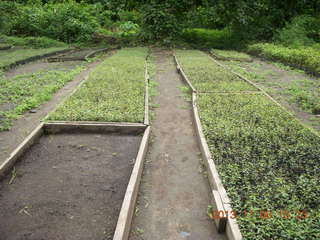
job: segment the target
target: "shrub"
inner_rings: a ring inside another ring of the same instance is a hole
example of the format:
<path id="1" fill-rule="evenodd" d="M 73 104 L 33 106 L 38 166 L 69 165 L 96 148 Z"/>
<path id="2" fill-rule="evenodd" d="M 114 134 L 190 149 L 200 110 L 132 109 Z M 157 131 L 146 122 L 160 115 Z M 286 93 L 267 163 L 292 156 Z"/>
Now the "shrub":
<path id="1" fill-rule="evenodd" d="M 39 36 L 45 36 L 66 42 L 85 41 L 90 39 L 92 35 L 99 26 L 96 18 L 91 13 L 92 8 L 88 5 L 87 5 L 70 1 L 69 2 L 53 4 L 54 3 L 36 6 L 32 6 L 28 5 L 19 7 L 19 12 L 14 16 L 8 34 Z"/>
<path id="2" fill-rule="evenodd" d="M 185 29 L 182 34 L 182 38 L 186 41 L 195 45 L 195 47 L 208 48 L 228 49 L 229 48 L 239 47 L 241 45 L 239 41 L 237 40 L 229 29 L 221 29 L 223 30 L 213 29 L 194 28 L 192 29 Z"/>
<path id="3" fill-rule="evenodd" d="M 258 44 L 253 44 L 248 46 L 248 52 L 268 59 L 280 61 L 280 62 L 304 69 L 312 73 L 320 74 L 320 52 L 317 48 L 313 47 L 303 47 L 295 49 L 278 45 L 267 43 L 260 43 Z"/>
<path id="4" fill-rule="evenodd" d="M 314 40 L 316 40 L 316 34 L 317 32 L 319 37 L 320 30 L 320 20 L 316 18 L 310 16 L 304 15 L 296 17 L 275 35 L 274 40 L 286 46 L 298 47 L 301 46 L 314 44 Z"/>

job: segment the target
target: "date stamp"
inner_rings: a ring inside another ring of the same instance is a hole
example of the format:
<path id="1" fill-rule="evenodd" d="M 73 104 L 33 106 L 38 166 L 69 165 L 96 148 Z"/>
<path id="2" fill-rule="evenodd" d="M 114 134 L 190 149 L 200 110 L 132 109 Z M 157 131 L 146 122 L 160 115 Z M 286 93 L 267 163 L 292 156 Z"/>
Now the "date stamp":
<path id="1" fill-rule="evenodd" d="M 316 217 L 311 215 L 307 212 L 309 211 L 303 210 L 291 211 L 283 209 L 278 210 L 245 210 L 241 212 L 234 211 L 232 210 L 228 211 L 216 210 L 210 210 L 208 213 L 209 217 L 214 220 L 221 219 L 229 218 L 232 219 L 236 219 L 240 217 L 243 218 L 245 217 L 254 218 L 264 219 L 265 220 L 277 217 L 278 218 L 290 220 L 288 219 L 294 219 L 301 220 L 313 217 L 313 218 Z"/>

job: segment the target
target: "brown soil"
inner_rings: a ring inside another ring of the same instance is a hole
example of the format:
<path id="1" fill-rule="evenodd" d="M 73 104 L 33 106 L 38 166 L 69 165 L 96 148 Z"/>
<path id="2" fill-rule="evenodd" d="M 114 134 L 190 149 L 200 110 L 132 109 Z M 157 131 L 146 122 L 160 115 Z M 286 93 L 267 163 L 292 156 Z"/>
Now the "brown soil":
<path id="1" fill-rule="evenodd" d="M 41 121 L 49 112 L 53 110 L 60 101 L 71 93 L 78 85 L 89 73 L 93 69 L 106 58 L 103 58 L 98 61 L 88 64 L 87 68 L 78 75 L 74 80 L 69 82 L 55 94 L 53 96 L 50 101 L 43 104 L 33 113 L 27 113 L 17 120 L 13 122 L 13 125 L 10 131 L 4 131 L 0 132 L 0 164 L 4 162 L 6 158 L 8 158 L 10 154 L 32 131 L 34 129 L 38 126 Z M 114 52 L 110 52 L 106 57 L 110 56 Z"/>
<path id="2" fill-rule="evenodd" d="M 207 208 L 211 201 L 211 193 L 207 178 L 204 176 L 199 154 L 200 150 L 197 144 L 196 134 L 193 125 L 191 106 L 183 97 L 179 87 L 185 86 L 176 70 L 171 53 L 163 50 L 155 50 L 154 54 L 157 67 L 156 80 L 158 84 L 158 95 L 153 102 L 159 106 L 155 111 L 155 119 L 152 123 L 152 144 L 149 149 L 139 194 L 136 212 L 133 222 L 130 239 L 135 240 L 178 240 L 182 239 L 203 240 L 224 239 L 223 235 L 218 234 L 214 225 L 208 218 L 206 214 Z"/>
<path id="3" fill-rule="evenodd" d="M 319 82 L 320 79 L 309 75 L 305 73 L 292 70 L 288 70 L 282 69 L 269 62 L 257 58 L 253 58 L 253 62 L 243 62 L 225 61 L 221 61 L 221 63 L 227 66 L 232 68 L 236 67 L 240 67 L 250 73 L 257 74 L 257 78 L 253 77 L 249 78 L 251 80 L 256 83 L 270 94 L 274 98 L 297 117 L 300 121 L 316 130 L 320 131 L 320 118 L 315 117 L 312 113 L 307 112 L 303 110 L 296 104 L 291 100 L 291 95 L 286 92 L 288 86 L 295 81 L 300 80 L 310 80 L 314 82 Z M 315 91 L 312 88 L 311 91 Z"/>
<path id="4" fill-rule="evenodd" d="M 0 182 L 0 239 L 11 240 L 33 240 L 48 239 L 65 240 L 112 239 L 120 209 L 132 169 L 134 160 L 137 154 L 141 138 L 140 136 L 102 134 L 94 133 L 65 133 L 54 135 L 45 135 L 32 147 L 28 151 L 15 166 L 16 176 L 13 180 L 11 173 Z"/>

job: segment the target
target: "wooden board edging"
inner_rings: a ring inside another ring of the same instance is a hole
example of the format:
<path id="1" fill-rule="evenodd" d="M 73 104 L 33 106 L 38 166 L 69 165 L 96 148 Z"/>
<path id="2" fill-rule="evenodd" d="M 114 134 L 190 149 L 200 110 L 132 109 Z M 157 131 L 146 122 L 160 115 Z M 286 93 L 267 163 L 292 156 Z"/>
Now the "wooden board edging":
<path id="1" fill-rule="evenodd" d="M 43 123 L 40 123 L 25 139 L 22 143 L 18 145 L 18 146 L 11 154 L 0 166 L 0 177 L 3 177 L 14 165 L 18 159 L 20 157 L 33 145 L 35 141 L 36 141 L 42 136 L 43 132 Z"/>
<path id="2" fill-rule="evenodd" d="M 145 131 L 141 142 L 139 150 L 129 182 L 119 215 L 117 224 L 114 235 L 113 240 L 127 240 L 130 234 L 131 224 L 136 202 L 140 184 L 144 163 L 144 162 L 148 147 L 148 143 L 150 135 L 150 126 L 148 126 Z"/>
<path id="3" fill-rule="evenodd" d="M 213 160 L 207 143 L 203 132 L 199 115 L 197 105 L 197 96 L 194 91 L 192 94 L 192 101 L 193 115 L 195 127 L 200 148 L 203 160 L 206 166 L 208 177 L 209 183 L 212 191 L 216 191 L 219 193 L 221 201 L 225 210 L 230 214 L 232 210 L 230 206 L 231 202 L 223 185 L 218 173 L 217 169 Z M 228 217 L 225 226 L 225 232 L 229 240 L 241 240 L 242 236 L 238 225 L 235 220 Z M 215 222 L 217 226 L 219 231 L 221 231 L 221 227 L 224 223 L 220 221 L 226 221 L 222 218 Z M 213 196 L 214 205 L 219 207 L 219 202 L 215 196 Z"/>
<path id="4" fill-rule="evenodd" d="M 184 72 L 175 54 L 173 55 L 174 57 L 175 62 L 177 69 L 177 70 L 181 75 L 184 80 L 190 88 L 191 88 L 192 92 L 197 92 L 195 88 L 193 86 Z"/>

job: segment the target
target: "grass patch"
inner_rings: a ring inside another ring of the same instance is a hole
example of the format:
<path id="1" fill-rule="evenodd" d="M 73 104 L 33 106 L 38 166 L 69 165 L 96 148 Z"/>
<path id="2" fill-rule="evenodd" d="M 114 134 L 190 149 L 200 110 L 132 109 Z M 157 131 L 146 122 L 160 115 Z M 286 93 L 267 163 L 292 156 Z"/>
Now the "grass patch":
<path id="1" fill-rule="evenodd" d="M 205 92 L 206 91 L 245 91 L 256 90 L 255 88 L 246 82 L 235 75 L 226 70 L 215 63 L 204 53 L 200 51 L 196 50 L 177 50 L 176 53 L 178 60 L 189 79 L 195 88 L 199 91 Z"/>
<path id="2" fill-rule="evenodd" d="M 266 43 L 257 43 L 259 44 L 248 45 L 248 52 L 252 53 L 265 58 L 282 62 L 282 63 L 301 68 L 309 72 L 316 74 L 320 74 L 320 52 L 319 48 L 311 47 L 292 48 L 279 45 L 272 44 Z"/>
<path id="3" fill-rule="evenodd" d="M 195 46 L 193 47 L 199 48 L 200 45 L 202 49 L 218 48 L 219 49 L 228 49 L 236 47 L 238 47 L 242 44 L 240 42 L 230 30 L 226 28 L 221 30 L 217 29 L 192 28 L 188 28 L 190 29 L 185 29 L 182 34 L 182 38 L 187 42 Z"/>
<path id="4" fill-rule="evenodd" d="M 220 60 L 231 60 L 236 61 L 251 62 L 252 60 L 252 58 L 247 54 L 236 51 L 230 50 L 226 50 L 212 49 L 210 52 L 214 57 Z"/>
<path id="5" fill-rule="evenodd" d="M 0 62 L 0 68 L 5 68 L 11 64 L 13 64 L 18 61 L 26 59 L 32 57 L 46 54 L 62 50 L 67 48 L 63 47 L 51 47 L 53 48 L 35 49 L 15 49 L 5 50 L 1 51 Z"/>
<path id="6" fill-rule="evenodd" d="M 145 59 L 147 52 L 147 48 L 128 48 L 120 50 L 113 56 L 107 59 L 91 72 L 87 81 L 53 113 L 49 115 L 49 120 L 84 121 L 128 122 L 143 122 L 144 116 L 144 100 L 145 82 L 144 78 L 145 70 Z"/>
<path id="7" fill-rule="evenodd" d="M 294 118 L 272 102 L 263 96 L 257 95 L 217 95 L 201 94 L 198 98 L 198 102 L 201 121 L 206 139 L 224 185 L 232 202 L 232 208 L 236 211 L 238 216 L 237 220 L 244 238 L 252 240 L 279 239 L 319 239 L 320 235 L 319 207 L 320 203 L 320 178 L 319 174 L 320 154 L 320 138 L 310 130 L 305 128 Z M 261 217 L 261 211 L 272 213 L 268 218 Z M 285 219 L 284 214 L 281 210 L 290 212 L 290 217 Z M 304 219 L 304 211 L 309 215 Z"/>
<path id="8" fill-rule="evenodd" d="M 20 75 L 13 78 L 8 79 L 0 75 L 0 131 L 9 130 L 13 120 L 17 118 L 28 110 L 32 109 L 49 100 L 55 92 L 65 85 L 69 81 L 73 79 L 82 69 L 82 67 L 78 67 L 70 71 L 41 71 L 36 73 Z"/>
<path id="9" fill-rule="evenodd" d="M 0 45 L 3 44 L 16 46 L 20 46 L 32 48 L 41 48 L 60 47 L 64 47 L 68 46 L 65 43 L 55 40 L 45 37 L 16 37 L 12 36 L 0 35 Z"/>

